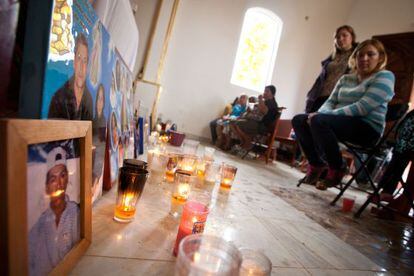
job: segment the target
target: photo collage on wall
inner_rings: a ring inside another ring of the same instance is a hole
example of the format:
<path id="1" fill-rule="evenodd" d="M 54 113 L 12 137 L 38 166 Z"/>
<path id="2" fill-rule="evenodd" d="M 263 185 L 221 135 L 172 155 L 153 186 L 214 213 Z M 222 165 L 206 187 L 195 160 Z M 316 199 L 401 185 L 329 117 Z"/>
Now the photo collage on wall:
<path id="1" fill-rule="evenodd" d="M 132 102 L 132 74 L 127 67 L 125 63 L 120 56 L 118 51 L 114 51 L 114 65 L 112 69 L 112 80 L 110 94 L 110 98 L 111 112 L 108 133 L 109 133 L 111 181 L 113 183 L 117 180 L 118 172 L 118 168 L 122 166 L 123 159 L 130 158 L 134 156 L 133 152 L 134 148 L 134 124 L 132 108 L 130 102 Z"/>
<path id="2" fill-rule="evenodd" d="M 111 170 L 110 186 L 117 181 L 118 173 L 118 167 L 124 158 L 132 158 L 131 141 L 133 131 L 131 98 L 132 86 L 132 74 L 121 58 L 110 38 L 109 34 L 98 18 L 90 3 L 84 0 L 54 0 L 50 29 L 49 50 L 46 68 L 42 102 L 41 117 L 47 119 L 91 120 L 93 132 L 92 145 L 92 153 L 93 167 L 92 186 L 93 202 L 102 194 L 103 181 L 110 181 L 104 179 L 103 174 L 104 170 Z M 110 162 L 105 162 L 105 150 L 109 150 Z M 110 164 L 109 168 L 105 168 L 105 164 Z"/>

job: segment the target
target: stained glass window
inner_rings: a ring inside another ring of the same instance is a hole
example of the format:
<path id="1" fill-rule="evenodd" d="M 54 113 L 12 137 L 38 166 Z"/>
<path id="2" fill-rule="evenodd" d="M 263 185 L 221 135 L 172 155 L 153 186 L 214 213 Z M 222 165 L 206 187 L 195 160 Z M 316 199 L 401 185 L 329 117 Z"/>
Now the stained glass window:
<path id="1" fill-rule="evenodd" d="M 251 8 L 246 11 L 243 24 L 235 61 L 231 79 L 232 84 L 256 91 L 262 92 L 265 85 L 270 84 L 274 67 L 278 46 L 283 24 L 280 18 L 270 11 L 262 8 Z"/>

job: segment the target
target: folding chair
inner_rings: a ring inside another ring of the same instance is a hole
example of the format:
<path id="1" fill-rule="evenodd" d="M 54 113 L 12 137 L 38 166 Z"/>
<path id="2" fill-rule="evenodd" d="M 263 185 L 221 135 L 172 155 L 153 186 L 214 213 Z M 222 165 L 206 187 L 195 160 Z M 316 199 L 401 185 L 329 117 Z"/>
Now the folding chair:
<path id="1" fill-rule="evenodd" d="M 414 152 L 412 151 L 410 152 L 405 152 L 405 154 L 408 159 L 412 164 L 409 171 L 406 182 L 402 179 L 402 174 L 398 176 L 398 182 L 401 186 L 393 195 L 393 201 L 396 196 L 406 196 L 410 204 L 410 208 L 414 210 L 413 193 L 412 195 L 413 188 L 408 185 L 413 185 L 414 175 Z M 377 194 L 380 199 L 379 192 L 385 187 L 378 185 L 374 191 L 371 196 L 369 196 L 359 210 L 355 213 L 355 217 L 359 217 L 368 204 L 372 202 L 372 198 Z M 399 134 L 399 130 L 404 124 L 405 118 L 414 117 L 414 109 L 408 113 L 400 120 L 395 132 L 395 138 Z M 399 212 L 388 207 L 388 205 L 383 205 L 379 199 L 376 207 L 382 207 L 386 209 L 390 209 L 393 211 L 398 213 Z M 387 182 L 380 181 L 383 185 Z M 409 218 L 413 219 L 413 217 L 408 216 Z M 407 216 L 406 214 L 402 215 Z"/>
<path id="2" fill-rule="evenodd" d="M 268 163 L 272 150 L 273 143 L 277 134 L 277 131 L 280 119 L 281 113 L 284 108 L 279 108 L 279 111 L 275 118 L 274 122 L 271 128 L 269 128 L 269 131 L 263 134 L 259 134 L 254 137 L 253 136 L 252 144 L 252 148 L 245 153 L 242 157 L 243 160 L 253 149 L 255 152 L 257 158 L 258 152 L 258 148 L 264 148 L 266 149 L 264 153 L 266 165 Z"/>
<path id="3" fill-rule="evenodd" d="M 333 207 L 341 197 L 360 173 L 365 172 L 369 183 L 373 191 L 371 197 L 375 195 L 379 196 L 379 188 L 375 184 L 368 169 L 367 164 L 376 156 L 380 156 L 382 151 L 387 148 L 389 148 L 389 145 L 387 145 L 387 140 L 389 139 L 390 135 L 396 128 L 396 127 L 403 117 L 406 112 L 408 108 L 408 104 L 396 104 L 388 106 L 388 110 L 386 116 L 386 121 L 389 127 L 385 131 L 383 135 L 377 142 L 374 146 L 370 147 L 363 147 L 349 143 L 345 141 L 340 141 L 347 149 L 350 152 L 356 157 L 360 164 L 360 166 L 352 175 L 351 179 L 343 186 L 339 188 L 340 192 L 331 203 Z M 359 217 L 360 215 L 370 202 L 368 199 L 360 208 L 355 214 L 355 217 Z M 367 191 L 359 188 L 357 189 L 369 193 L 371 193 Z M 362 155 L 366 155 L 367 157 L 365 160 Z"/>

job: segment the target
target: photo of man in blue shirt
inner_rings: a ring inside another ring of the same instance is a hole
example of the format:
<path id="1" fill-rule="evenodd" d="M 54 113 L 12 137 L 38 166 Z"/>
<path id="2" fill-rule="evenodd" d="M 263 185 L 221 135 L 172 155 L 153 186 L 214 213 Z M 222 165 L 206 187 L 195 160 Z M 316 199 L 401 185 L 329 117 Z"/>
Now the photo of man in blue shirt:
<path id="1" fill-rule="evenodd" d="M 80 240 L 80 211 L 77 203 L 70 200 L 66 192 L 69 177 L 66 162 L 66 151 L 61 147 L 55 147 L 47 154 L 47 171 L 45 191 L 50 200 L 49 206 L 41 215 L 29 232 L 29 275 L 45 275 L 51 272 L 53 269 Z"/>

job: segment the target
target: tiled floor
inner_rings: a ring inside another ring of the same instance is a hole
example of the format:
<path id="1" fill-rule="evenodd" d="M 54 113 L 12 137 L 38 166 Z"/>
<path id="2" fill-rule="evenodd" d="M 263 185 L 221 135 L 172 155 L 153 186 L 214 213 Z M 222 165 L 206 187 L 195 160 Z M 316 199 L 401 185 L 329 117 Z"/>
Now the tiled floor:
<path id="1" fill-rule="evenodd" d="M 230 193 L 221 191 L 216 187 L 213 200 L 215 203 L 207 222 L 205 233 L 217 235 L 234 242 L 238 247 L 248 247 L 261 250 L 269 257 L 273 265 L 272 275 L 379 275 L 384 273 L 384 269 L 317 223 L 273 193 L 268 187 L 280 184 L 292 184 L 301 174 L 289 169 L 285 165 L 275 164 L 265 166 L 262 162 L 242 161 L 237 157 L 216 151 L 216 160 L 220 162 L 224 161 L 237 166 L 238 170 L 236 181 Z M 93 212 L 93 242 L 86 254 L 72 271 L 72 275 L 173 275 L 175 258 L 171 255 L 179 221 L 168 214 L 170 207 L 170 188 L 168 183 L 159 184 L 148 181 L 138 206 L 135 221 L 129 224 L 119 224 L 112 220 L 115 197 L 115 189 L 106 194 L 95 206 Z"/>

